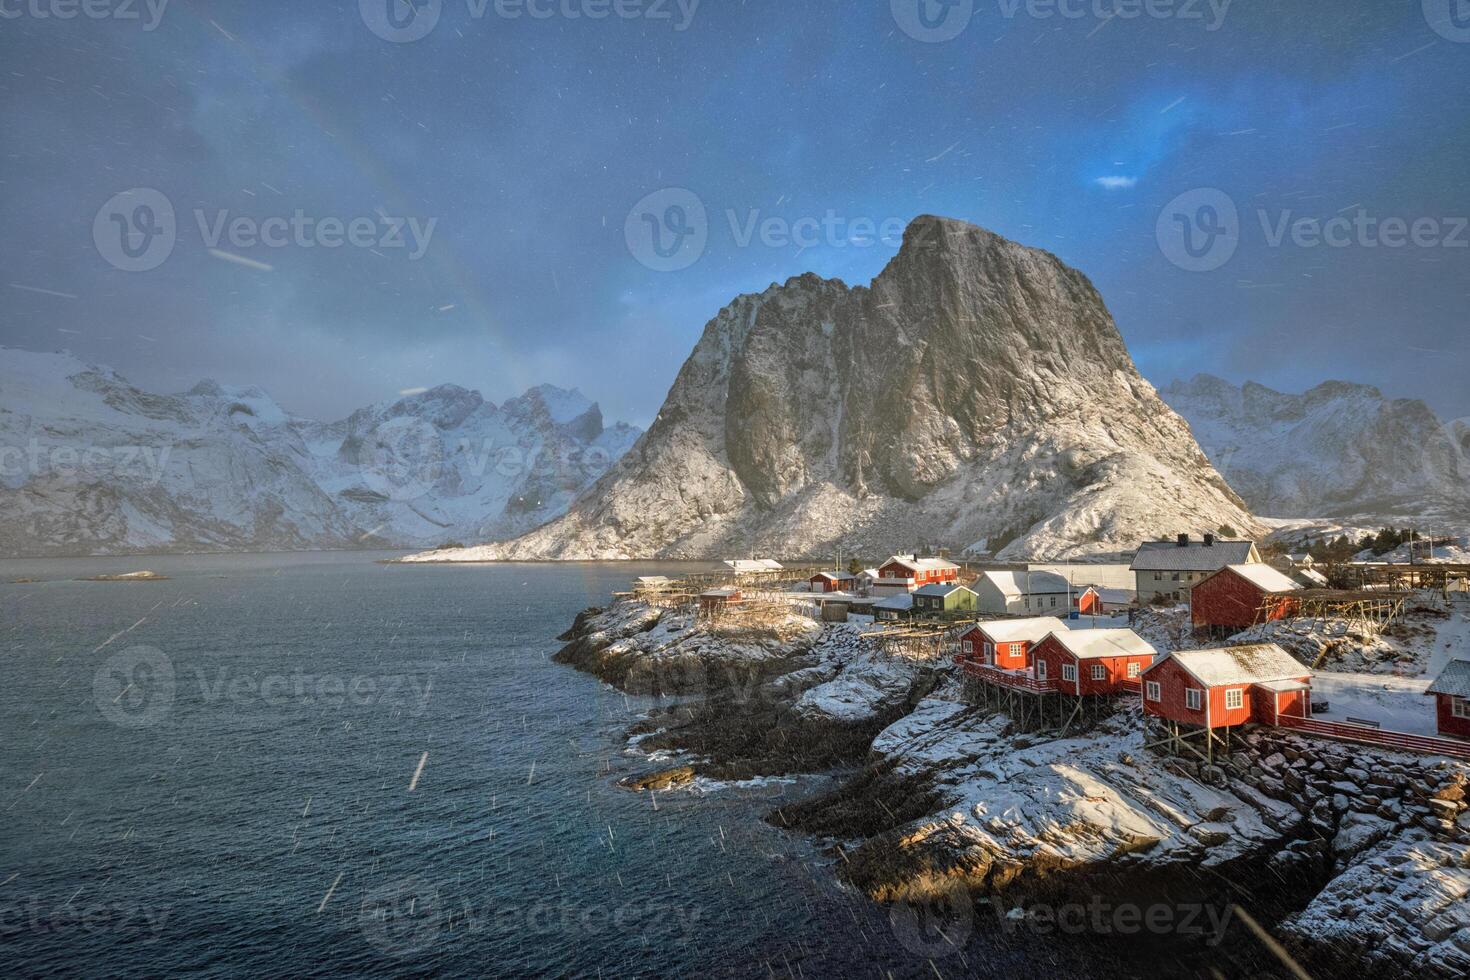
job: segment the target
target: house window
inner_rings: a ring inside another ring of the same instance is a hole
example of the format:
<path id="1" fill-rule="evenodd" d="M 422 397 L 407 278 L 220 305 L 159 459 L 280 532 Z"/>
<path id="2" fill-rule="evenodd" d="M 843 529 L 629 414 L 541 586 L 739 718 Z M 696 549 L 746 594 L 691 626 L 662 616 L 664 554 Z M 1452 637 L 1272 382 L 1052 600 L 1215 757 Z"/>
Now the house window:
<path id="1" fill-rule="evenodd" d="M 965 640 L 963 643 L 963 651 L 968 654 L 973 654 L 973 643 L 969 640 Z"/>
<path id="2" fill-rule="evenodd" d="M 1202 707 L 1202 690 L 1190 688 L 1185 691 L 1186 697 L 1186 707 L 1190 710 L 1200 710 Z"/>
<path id="3" fill-rule="evenodd" d="M 1138 678 L 1141 674 L 1141 664 L 1137 662 L 1130 662 L 1127 666 L 1127 676 L 1130 678 Z"/>
<path id="4" fill-rule="evenodd" d="M 1026 597 L 1024 601 L 1025 607 L 1028 611 L 1031 606 L 1031 601 L 1029 597 Z"/>
<path id="5" fill-rule="evenodd" d="M 1180 581 L 1180 576 L 1177 572 L 1172 574 L 1172 581 L 1176 582 Z"/>
<path id="6" fill-rule="evenodd" d="M 1094 681 L 1098 681 L 1105 680 L 1107 675 L 1107 667 L 1103 664 L 1093 664 L 1091 667 L 1091 676 Z"/>
<path id="7" fill-rule="evenodd" d="M 1062 666 L 1062 677 L 1064 681 L 1076 681 L 1077 677 L 1077 666 L 1069 663 Z"/>
<path id="8" fill-rule="evenodd" d="M 1146 696 L 1147 700 L 1156 702 L 1161 701 L 1161 683 L 1154 681 L 1146 682 Z"/>
<path id="9" fill-rule="evenodd" d="M 1460 718 L 1470 718 L 1470 698 L 1458 697 L 1454 697 L 1451 701 L 1451 708 L 1453 717 Z"/>
<path id="10" fill-rule="evenodd" d="M 1055 609 L 1057 605 L 1057 597 L 1053 596 L 1050 601 L 1050 606 Z"/>
<path id="11" fill-rule="evenodd" d="M 1243 697 L 1244 693 L 1243 689 L 1232 689 L 1226 691 L 1225 701 L 1227 710 L 1237 710 L 1243 708 Z"/>
<path id="12" fill-rule="evenodd" d="M 1155 582 L 1159 582 L 1163 581 L 1163 577 L 1162 572 L 1156 571 L 1153 576 Z"/>

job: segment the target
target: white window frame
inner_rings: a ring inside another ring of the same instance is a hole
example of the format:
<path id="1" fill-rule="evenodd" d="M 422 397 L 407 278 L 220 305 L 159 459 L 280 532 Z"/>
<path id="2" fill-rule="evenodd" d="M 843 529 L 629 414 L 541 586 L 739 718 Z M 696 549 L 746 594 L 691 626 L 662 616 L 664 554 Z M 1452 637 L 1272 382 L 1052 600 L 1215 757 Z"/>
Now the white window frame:
<path id="1" fill-rule="evenodd" d="M 1142 670 L 1142 665 L 1136 661 L 1128 662 L 1127 669 L 1127 676 L 1131 679 L 1135 679 L 1141 676 Z"/>
<path id="2" fill-rule="evenodd" d="M 972 641 L 967 639 L 963 641 L 963 651 L 968 654 L 973 654 L 974 650 Z"/>
<path id="3" fill-rule="evenodd" d="M 1061 672 L 1062 680 L 1068 682 L 1075 682 L 1077 679 L 1077 668 L 1075 664 L 1071 663 L 1063 663 Z"/>
<path id="4" fill-rule="evenodd" d="M 1159 702 L 1162 700 L 1162 696 L 1161 683 L 1157 681 L 1147 681 L 1145 685 L 1146 699 L 1150 701 Z"/>
<path id="5" fill-rule="evenodd" d="M 1188 710 L 1198 711 L 1203 709 L 1203 700 L 1204 690 L 1195 688 L 1185 688 L 1185 703 Z"/>
<path id="6" fill-rule="evenodd" d="M 1244 689 L 1240 688 L 1227 689 L 1225 693 L 1225 706 L 1227 710 L 1239 710 L 1244 708 Z"/>
<path id="7" fill-rule="evenodd" d="M 1470 717 L 1470 698 L 1460 697 L 1456 696 L 1451 698 L 1451 713 L 1453 717 L 1465 719 Z"/>
<path id="8" fill-rule="evenodd" d="M 1105 664 L 1099 663 L 1091 665 L 1091 680 L 1098 681 L 1106 680 L 1107 676 L 1107 669 Z"/>

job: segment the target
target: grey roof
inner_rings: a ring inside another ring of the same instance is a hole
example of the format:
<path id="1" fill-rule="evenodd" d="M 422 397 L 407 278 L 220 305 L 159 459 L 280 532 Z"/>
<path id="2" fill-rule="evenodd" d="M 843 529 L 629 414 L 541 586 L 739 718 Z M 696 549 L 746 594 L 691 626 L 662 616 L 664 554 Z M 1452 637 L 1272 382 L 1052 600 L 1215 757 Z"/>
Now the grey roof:
<path id="1" fill-rule="evenodd" d="M 1251 541 L 1217 541 L 1210 547 L 1199 541 L 1191 541 L 1187 546 L 1180 546 L 1175 542 L 1146 542 L 1141 544 L 1130 568 L 1135 571 L 1215 571 L 1227 565 L 1250 563 L 1253 545 Z"/>
<path id="2" fill-rule="evenodd" d="M 913 604 L 913 597 L 911 593 L 902 593 L 875 603 L 875 608 L 900 610 L 901 611 L 906 611 L 911 609 Z"/>
<path id="3" fill-rule="evenodd" d="M 921 587 L 915 590 L 913 594 L 917 595 L 939 597 L 946 597 L 953 592 L 960 589 L 967 591 L 973 591 L 957 583 L 936 583 Z"/>
<path id="4" fill-rule="evenodd" d="M 1470 697 L 1470 660 L 1455 660 L 1450 662 L 1444 670 L 1429 687 L 1426 693 L 1451 695 L 1459 697 Z"/>

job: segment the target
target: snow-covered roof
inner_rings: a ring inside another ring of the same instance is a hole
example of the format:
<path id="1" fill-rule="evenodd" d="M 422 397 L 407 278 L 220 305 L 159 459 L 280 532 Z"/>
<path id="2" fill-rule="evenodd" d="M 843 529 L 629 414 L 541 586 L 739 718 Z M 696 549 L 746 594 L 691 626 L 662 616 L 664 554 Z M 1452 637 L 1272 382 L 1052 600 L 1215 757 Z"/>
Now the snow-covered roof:
<path id="1" fill-rule="evenodd" d="M 1040 571 L 1026 572 L 1004 571 L 988 571 L 981 574 L 976 581 L 984 580 L 989 582 L 1003 595 L 1008 597 L 1039 594 L 1050 594 L 1067 593 L 1070 589 L 1067 579 L 1057 573 Z"/>
<path id="2" fill-rule="evenodd" d="M 1127 656 L 1154 656 L 1157 652 L 1154 647 L 1131 630 L 1120 629 L 1101 629 L 1057 632 L 1055 636 L 1058 643 L 1075 657 L 1082 659 Z"/>
<path id="3" fill-rule="evenodd" d="M 1208 687 L 1233 684 L 1253 684 L 1313 676 L 1313 671 L 1295 659 L 1277 644 L 1256 644 L 1242 646 L 1172 652 L 1165 660 L 1172 656 L 1191 676 Z M 1150 671 L 1158 667 L 1162 660 L 1149 667 Z"/>
<path id="4" fill-rule="evenodd" d="M 913 597 L 912 593 L 901 593 L 875 603 L 873 608 L 907 611 L 912 609 Z"/>
<path id="5" fill-rule="evenodd" d="M 1225 566 L 1230 570 L 1267 593 L 1279 593 L 1299 590 L 1298 584 L 1289 577 L 1271 566 L 1263 563 L 1248 563 Z"/>
<path id="6" fill-rule="evenodd" d="M 1136 601 L 1137 593 L 1133 590 L 1097 586 L 1089 586 L 1102 602 L 1108 604 L 1126 605 Z"/>
<path id="7" fill-rule="evenodd" d="M 732 598 L 740 595 L 740 589 L 727 587 L 707 590 L 701 593 L 701 597 L 716 598 Z"/>
<path id="8" fill-rule="evenodd" d="M 1070 627 L 1064 621 L 1054 617 L 1032 617 L 1021 619 L 998 620 L 980 623 L 976 626 L 994 643 L 1024 642 L 1037 643 L 1050 633 L 1068 631 Z"/>
<path id="9" fill-rule="evenodd" d="M 1325 587 L 1330 583 L 1325 575 L 1311 568 L 1303 568 L 1295 569 L 1294 574 L 1303 581 L 1319 587 Z"/>
<path id="10" fill-rule="evenodd" d="M 911 555 L 894 555 L 885 564 L 898 563 L 916 571 L 932 571 L 952 569 L 959 569 L 958 565 L 941 558 L 916 558 Z"/>
<path id="11" fill-rule="evenodd" d="M 1242 564 L 1250 562 L 1254 546 L 1251 541 L 1217 541 L 1208 546 L 1201 541 L 1192 541 L 1182 546 L 1173 541 L 1161 542 L 1146 542 L 1140 545 L 1130 568 L 1135 571 L 1215 571 L 1229 564 Z"/>
<path id="12" fill-rule="evenodd" d="M 1299 690 L 1310 690 L 1311 685 L 1295 679 L 1287 680 L 1265 681 L 1254 682 L 1256 686 L 1275 692 L 1279 692 Z"/>
<path id="13" fill-rule="evenodd" d="M 913 594 L 926 596 L 945 597 L 957 590 L 973 591 L 957 583 L 933 583 L 916 589 Z"/>
<path id="14" fill-rule="evenodd" d="M 754 572 L 776 570 L 780 570 L 784 567 L 773 559 L 734 559 L 724 561 L 725 565 L 738 572 Z"/>
<path id="15" fill-rule="evenodd" d="M 665 576 L 640 576 L 635 580 L 639 585 L 647 587 L 664 586 L 672 584 L 672 580 Z"/>
<path id="16" fill-rule="evenodd" d="M 822 571 L 812 577 L 820 577 L 835 581 L 855 579 L 854 573 L 843 571 Z"/>
<path id="17" fill-rule="evenodd" d="M 1427 693 L 1452 695 L 1458 697 L 1470 697 L 1470 660 L 1452 660 L 1425 692 Z"/>

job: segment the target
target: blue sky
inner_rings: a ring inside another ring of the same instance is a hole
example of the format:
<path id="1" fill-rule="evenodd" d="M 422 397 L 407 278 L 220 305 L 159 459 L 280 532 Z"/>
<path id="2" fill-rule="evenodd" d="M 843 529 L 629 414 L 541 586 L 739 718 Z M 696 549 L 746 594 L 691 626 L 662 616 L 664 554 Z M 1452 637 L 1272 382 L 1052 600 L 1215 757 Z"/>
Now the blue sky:
<path id="1" fill-rule="evenodd" d="M 905 7 L 938 0 L 702 0 L 689 17 L 671 0 L 651 16 L 588 18 L 600 0 L 544 0 L 549 17 L 505 16 L 472 0 L 442 0 L 432 31 L 411 43 L 386 40 L 370 28 L 374 2 L 170 2 L 152 28 L 143 20 L 39 17 L 57 0 L 4 0 L 0 25 L 0 111 L 7 136 L 0 171 L 0 345 L 71 350 L 155 389 L 182 390 L 201 378 L 262 385 L 294 411 L 328 418 L 408 389 L 454 381 L 500 400 L 541 381 L 579 387 L 613 416 L 646 425 L 706 321 L 733 297 L 808 271 L 865 284 L 892 257 L 894 243 L 861 232 L 927 212 L 959 217 L 1056 254 L 1094 279 L 1145 375 L 1159 385 L 1200 370 L 1297 391 L 1331 377 L 1377 384 L 1391 395 L 1424 397 L 1445 415 L 1470 415 L 1469 234 L 1456 226 L 1470 211 L 1470 47 L 1454 20 L 1432 25 L 1437 0 L 1234 0 L 1218 20 L 1207 3 L 1172 6 L 1172 17 L 1100 18 L 1117 0 L 1069 0 L 1075 18 L 1012 0 L 970 0 L 970 18 L 950 41 L 924 41 L 902 29 Z M 624 239 L 630 208 L 661 188 L 687 188 L 706 209 L 706 243 L 696 262 L 668 273 L 646 267 Z M 1238 248 L 1221 268 L 1192 272 L 1173 263 L 1156 230 L 1165 205 L 1201 187 L 1222 191 L 1239 212 Z M 138 187 L 160 191 L 178 219 L 171 252 L 155 269 L 124 272 L 106 245 L 114 196 Z M 369 219 L 363 244 L 270 247 L 232 234 L 210 243 L 221 216 L 255 226 L 299 213 L 311 221 Z M 1422 242 L 1393 247 L 1356 230 L 1341 247 L 1271 236 L 1284 221 L 1359 217 L 1422 223 Z M 770 217 L 789 224 L 831 215 L 834 230 L 810 246 L 742 239 L 741 228 Z M 417 259 L 385 237 L 396 218 L 433 226 Z"/>

